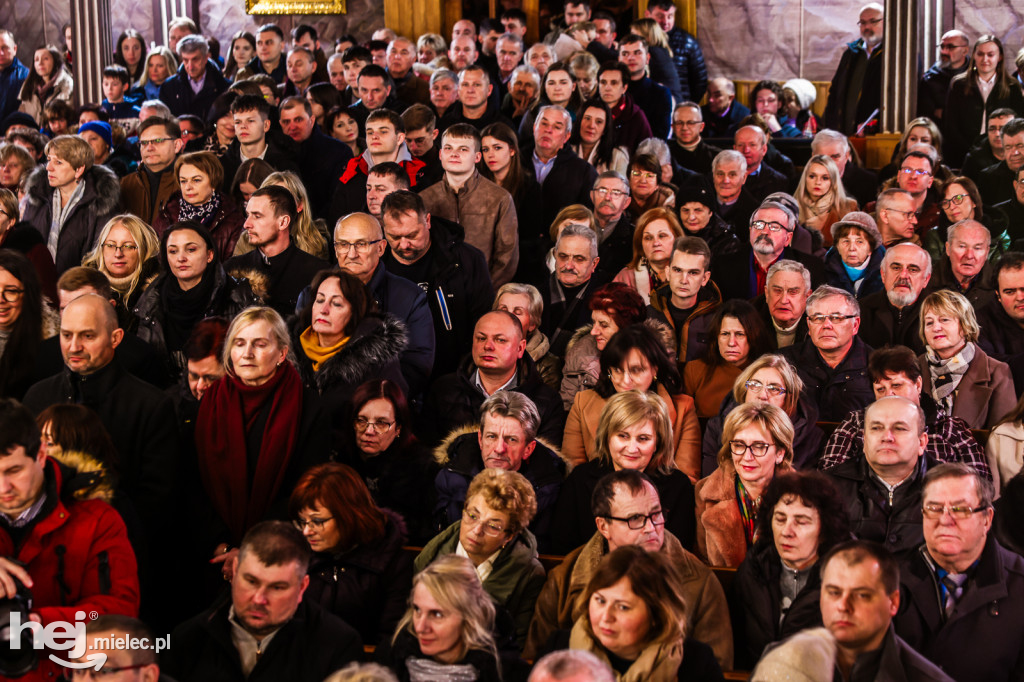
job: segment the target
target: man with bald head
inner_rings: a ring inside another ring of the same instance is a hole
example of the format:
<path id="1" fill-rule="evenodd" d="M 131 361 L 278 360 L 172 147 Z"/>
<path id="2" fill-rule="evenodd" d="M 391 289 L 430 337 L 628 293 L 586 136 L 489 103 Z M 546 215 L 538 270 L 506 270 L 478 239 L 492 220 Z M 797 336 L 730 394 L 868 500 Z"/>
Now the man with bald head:
<path id="1" fill-rule="evenodd" d="M 867 406 L 864 414 L 863 455 L 854 457 L 826 471 L 836 485 L 850 518 L 851 530 L 857 537 L 882 544 L 891 552 L 898 555 L 917 548 L 923 540 L 921 525 L 921 495 L 925 473 L 940 463 L 925 452 L 928 440 L 925 413 L 916 402 L 901 396 L 886 396 Z"/>
<path id="2" fill-rule="evenodd" d="M 929 118 L 941 126 L 946 97 L 952 78 L 967 70 L 971 49 L 971 41 L 964 32 L 954 29 L 942 34 L 939 45 L 939 58 L 922 76 L 918 84 L 917 116 Z"/>
<path id="3" fill-rule="evenodd" d="M 857 22 L 860 38 L 847 44 L 847 48 L 843 53 L 829 91 L 824 117 L 825 127 L 839 131 L 846 135 L 853 135 L 881 105 L 881 96 L 884 26 L 884 6 L 874 2 L 861 7 Z"/>
<path id="4" fill-rule="evenodd" d="M 173 405 L 169 397 L 158 389 L 125 371 L 114 355 L 125 333 L 119 327 L 116 313 L 108 300 L 97 294 L 89 293 L 70 300 L 61 315 L 60 344 L 65 366 L 61 373 L 36 383 L 25 396 L 24 404 L 36 414 L 55 404 L 79 404 L 93 409 L 108 432 L 119 456 L 118 469 L 121 486 L 136 507 L 148 532 L 156 532 L 160 527 L 159 519 L 164 518 L 175 481 L 175 465 L 178 455 L 178 436 Z"/>
<path id="5" fill-rule="evenodd" d="M 859 335 L 864 342 L 873 348 L 901 345 L 911 348 L 919 355 L 925 352 L 919 329 L 919 312 L 922 301 L 931 290 L 932 263 L 928 251 L 912 243 L 899 243 L 887 250 L 882 262 L 881 273 L 884 290 L 865 297 L 861 302 L 862 320 Z"/>
<path id="6" fill-rule="evenodd" d="M 990 231 L 980 222 L 968 219 L 957 222 L 949 227 L 945 247 L 945 256 L 936 264 L 935 287 L 955 291 L 965 296 L 970 302 L 977 312 L 994 299 L 995 283 L 992 273 L 992 267 L 988 264 L 991 236 Z"/>
<path id="7" fill-rule="evenodd" d="M 424 388 L 433 364 L 435 347 L 434 326 L 424 291 L 413 282 L 387 271 L 380 261 L 388 245 L 380 224 L 376 218 L 366 213 L 352 213 L 339 220 L 334 232 L 334 252 L 340 268 L 357 277 L 369 288 L 379 312 L 390 314 L 405 324 L 409 343 L 400 358 L 401 371 L 409 387 L 411 395 L 418 395 Z"/>

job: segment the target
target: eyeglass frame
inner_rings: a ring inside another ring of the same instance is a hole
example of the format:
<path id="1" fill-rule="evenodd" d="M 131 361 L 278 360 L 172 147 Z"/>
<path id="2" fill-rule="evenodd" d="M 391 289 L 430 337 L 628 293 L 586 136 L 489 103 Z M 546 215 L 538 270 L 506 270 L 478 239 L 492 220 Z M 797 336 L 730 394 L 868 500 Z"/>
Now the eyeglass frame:
<path id="1" fill-rule="evenodd" d="M 950 206 L 954 205 L 958 206 L 962 204 L 965 199 L 970 198 L 970 195 L 966 193 L 961 193 L 952 196 L 948 199 L 943 199 L 940 203 L 940 207 L 947 210 Z"/>
<path id="2" fill-rule="evenodd" d="M 19 289 L 10 287 L 0 289 L 0 299 L 7 303 L 17 303 L 23 296 L 25 292 L 24 288 Z M 13 293 L 14 297 L 13 299 L 9 297 L 9 293 Z"/>
<path id="3" fill-rule="evenodd" d="M 333 520 L 333 516 L 330 517 L 316 518 L 305 520 L 298 518 L 292 520 L 292 525 L 297 528 L 300 532 L 304 531 L 307 526 L 313 530 L 318 532 L 322 530 L 327 522 Z"/>
<path id="4" fill-rule="evenodd" d="M 918 169 L 906 167 L 900 167 L 897 172 L 907 175 L 914 175 L 918 177 L 928 176 L 932 176 L 935 174 L 931 171 L 928 171 L 924 169 Z"/>
<path id="5" fill-rule="evenodd" d="M 396 423 L 395 421 L 389 422 L 382 420 L 371 421 L 362 417 L 356 417 L 353 421 L 354 427 L 361 432 L 364 432 L 368 430 L 372 427 L 374 432 L 380 434 L 386 433 L 394 427 Z M 381 424 L 387 424 L 387 427 L 382 427 Z"/>
<path id="6" fill-rule="evenodd" d="M 474 527 L 478 526 L 482 524 L 484 534 L 493 537 L 499 537 L 503 534 L 509 534 L 509 528 L 496 529 L 495 527 L 483 522 L 482 518 L 473 514 L 468 508 L 464 507 L 462 511 L 462 523 Z"/>
<path id="7" fill-rule="evenodd" d="M 749 450 L 755 459 L 761 459 L 767 456 L 769 448 L 775 446 L 775 443 L 768 443 L 760 442 L 748 444 L 738 440 L 730 440 L 729 445 L 732 456 L 741 458 L 745 456 L 746 452 Z M 764 451 L 760 454 L 756 453 L 755 446 L 764 446 Z M 742 450 L 738 453 L 736 450 L 737 445 L 742 446 Z"/>
<path id="8" fill-rule="evenodd" d="M 958 520 L 966 520 L 978 512 L 990 509 L 993 505 L 984 504 L 977 507 L 972 507 L 964 505 L 952 505 L 948 503 L 941 505 L 941 510 L 927 509 L 930 507 L 936 507 L 940 505 L 932 503 L 931 505 L 923 504 L 921 509 L 923 517 L 932 520 L 940 520 L 948 512 L 951 518 Z"/>
<path id="9" fill-rule="evenodd" d="M 649 514 L 636 514 L 627 518 L 608 515 L 603 517 L 608 520 L 621 522 L 625 523 L 630 530 L 643 530 L 649 521 L 653 527 L 664 526 L 666 523 L 666 515 L 668 510 L 663 509 Z M 636 527 L 630 522 L 635 522 L 636 519 L 642 519 L 641 525 Z M 655 521 L 655 517 L 660 517 L 661 521 Z"/>
<path id="10" fill-rule="evenodd" d="M 862 20 L 858 20 L 857 25 L 860 27 L 868 25 L 876 25 L 885 20 L 882 18 L 876 18 L 874 19 Z"/>
<path id="11" fill-rule="evenodd" d="M 807 315 L 806 318 L 808 323 L 822 324 L 827 320 L 833 324 L 833 326 L 841 323 L 847 320 L 859 317 L 859 314 L 848 314 L 832 313 L 827 315 L 823 314 Z"/>
<path id="12" fill-rule="evenodd" d="M 341 249 L 346 254 L 354 247 L 357 253 L 367 253 L 373 245 L 385 241 L 384 237 L 380 239 L 352 242 L 341 240 L 336 240 L 332 242 L 333 246 L 337 250 Z"/>
<path id="13" fill-rule="evenodd" d="M 114 252 L 121 251 L 124 255 L 139 250 L 139 246 L 136 244 L 131 244 L 127 243 L 123 244 L 116 244 L 112 242 L 104 242 L 100 244 L 104 250 Z"/>
<path id="14" fill-rule="evenodd" d="M 760 392 L 763 388 L 769 395 L 776 396 L 780 396 L 788 394 L 788 389 L 784 386 L 777 384 L 765 384 L 756 380 L 751 379 L 744 382 L 744 387 L 749 391 Z"/>
<path id="15" fill-rule="evenodd" d="M 754 220 L 750 222 L 750 228 L 759 232 L 768 231 L 772 233 L 785 232 L 789 233 L 794 232 L 786 226 L 776 221 Z M 772 226 L 777 226 L 774 230 Z"/>
<path id="16" fill-rule="evenodd" d="M 598 195 L 606 198 L 609 194 L 614 198 L 617 199 L 624 197 L 630 196 L 629 192 L 618 189 L 611 189 L 603 187 L 599 187 L 591 190 Z"/>
<path id="17" fill-rule="evenodd" d="M 168 142 L 172 142 L 180 138 L 167 137 L 165 138 L 153 138 L 144 140 L 140 138 L 138 141 L 139 147 L 142 148 L 149 146 L 153 146 L 161 144 Z"/>
<path id="18" fill-rule="evenodd" d="M 127 666 L 123 666 L 108 668 L 105 666 L 98 670 L 92 667 L 65 671 L 63 679 L 67 680 L 82 679 L 87 673 L 94 679 L 103 679 L 112 675 L 125 671 L 141 669 L 154 664 L 155 663 L 141 663 Z"/>

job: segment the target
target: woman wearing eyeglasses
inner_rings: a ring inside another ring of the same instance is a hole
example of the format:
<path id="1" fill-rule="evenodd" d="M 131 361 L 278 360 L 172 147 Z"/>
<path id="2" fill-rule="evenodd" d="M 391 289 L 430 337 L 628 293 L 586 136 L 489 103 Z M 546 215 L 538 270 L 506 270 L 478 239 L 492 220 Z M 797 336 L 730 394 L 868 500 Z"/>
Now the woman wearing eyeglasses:
<path id="1" fill-rule="evenodd" d="M 181 155 L 175 162 L 173 171 L 179 183 L 180 191 L 171 196 L 155 219 L 153 226 L 158 235 L 162 235 L 169 225 L 181 221 L 191 221 L 201 224 L 213 238 L 218 256 L 225 261 L 234 254 L 235 245 L 242 233 L 245 215 L 230 197 L 221 192 L 224 171 L 220 161 L 213 152 L 202 151 Z"/>
<path id="2" fill-rule="evenodd" d="M 196 222 L 177 222 L 165 231 L 160 243 L 161 272 L 140 297 L 132 312 L 138 323 L 137 336 L 151 345 L 165 361 L 171 376 L 177 378 L 188 372 L 188 361 L 182 351 L 195 326 L 206 317 L 219 317 L 230 319 L 243 310 L 258 303 L 249 281 L 232 277 L 226 272 L 217 256 L 212 236 Z"/>
<path id="3" fill-rule="evenodd" d="M 515 624 L 515 638 L 520 648 L 524 645 L 537 598 L 545 581 L 545 572 L 538 559 L 536 539 L 527 527 L 536 513 L 537 501 L 532 485 L 518 472 L 492 468 L 483 470 L 472 479 L 467 492 L 461 520 L 454 523 L 429 542 L 415 560 L 415 570 L 420 572 L 440 556 L 452 554 L 469 558 L 486 591 L 498 606 L 508 611 Z"/>
<path id="4" fill-rule="evenodd" d="M 303 474 L 291 494 L 288 508 L 294 524 L 304 535 L 315 555 L 309 567 L 310 583 L 304 599 L 311 600 L 342 619 L 358 631 L 364 643 L 373 645 L 390 636 L 404 612 L 412 578 L 412 556 L 402 548 L 407 539 L 404 523 L 399 515 L 388 509 L 382 509 L 372 499 L 365 483 L 351 467 L 336 462 L 314 466 Z"/>
<path id="5" fill-rule="evenodd" d="M 951 178 L 944 186 L 942 199 L 939 205 L 942 210 L 937 226 L 928 231 L 923 237 L 922 246 L 928 250 L 934 260 L 941 261 L 947 260 L 945 251 L 949 227 L 962 220 L 975 220 L 981 223 L 989 230 L 991 236 L 989 259 L 994 260 L 1002 253 L 1010 249 L 1010 238 L 1006 230 L 1006 218 L 1000 210 L 983 206 L 979 190 L 973 180 L 965 176 Z"/>
<path id="6" fill-rule="evenodd" d="M 113 218 L 104 225 L 97 238 L 95 247 L 84 259 L 82 264 L 100 271 L 107 277 L 117 297 L 117 308 L 119 323 L 126 333 L 135 333 L 138 327 L 138 318 L 133 311 L 145 288 L 156 278 L 159 268 L 159 239 L 153 229 L 139 218 L 131 214 L 123 214 Z"/>
<path id="7" fill-rule="evenodd" d="M 356 277 L 338 268 L 321 270 L 312 280 L 309 301 L 291 324 L 291 335 L 304 385 L 317 390 L 332 422 L 332 449 L 336 452 L 350 442 L 350 401 L 357 387 L 371 378 L 385 378 L 395 383 L 404 391 L 408 389 L 399 369 L 399 357 L 408 344 L 404 325 L 390 316 L 377 314 L 374 299 L 364 284 Z"/>
<path id="8" fill-rule="evenodd" d="M 849 521 L 840 496 L 828 477 L 817 472 L 795 473 L 777 475 L 766 490 L 762 505 L 764 512 L 757 517 L 756 541 L 737 571 L 733 586 L 735 596 L 732 621 L 738 669 L 750 669 L 759 659 L 767 646 L 805 628 L 822 626 L 822 618 L 819 603 L 821 588 L 819 561 L 837 544 L 850 538 Z"/>
<path id="9" fill-rule="evenodd" d="M 725 419 L 718 457 L 718 467 L 712 474 L 698 482 L 696 488 L 697 554 L 711 566 L 735 568 L 740 565 L 756 538 L 755 531 L 764 493 L 776 474 L 790 471 L 793 454 L 793 425 L 783 409 L 771 404 L 750 402 L 739 405 Z"/>
<path id="10" fill-rule="evenodd" d="M 817 465 L 817 457 L 825 434 L 817 427 L 818 407 L 807 399 L 801 400 L 803 384 L 794 367 L 782 355 L 768 354 L 757 358 L 740 373 L 732 387 L 731 395 L 722 405 L 718 413 L 707 422 L 704 433 L 702 449 L 702 474 L 709 477 L 719 466 L 718 458 L 724 423 L 729 414 L 739 405 L 747 403 L 771 404 L 783 410 L 789 418 L 794 429 L 792 466 L 798 469 L 814 469 Z"/>
<path id="11" fill-rule="evenodd" d="M 584 544 L 593 536 L 595 524 L 590 499 L 599 480 L 608 473 L 625 469 L 641 471 L 649 477 L 657 489 L 666 515 L 666 527 L 688 550 L 694 546 L 694 489 L 689 477 L 677 468 L 670 408 L 661 396 L 650 392 L 625 389 L 613 395 L 604 403 L 593 440 L 597 447 L 593 459 L 575 467 L 562 485 L 552 518 L 550 535 L 556 551 L 566 553 Z M 691 403 L 687 414 L 692 423 L 692 438 L 697 438 L 699 431 Z"/>
<path id="12" fill-rule="evenodd" d="M 926 297 L 920 308 L 920 334 L 925 346 L 925 353 L 918 358 L 923 380 L 922 392 L 929 394 L 947 414 L 964 420 L 971 429 L 991 429 L 1013 410 L 1017 400 L 1009 365 L 987 355 L 977 344 L 980 330 L 973 306 L 962 294 L 947 290 L 939 290 Z"/>
<path id="13" fill-rule="evenodd" d="M 20 400 L 33 382 L 32 374 L 35 357 L 42 340 L 55 336 L 59 330 L 59 315 L 47 305 L 43 296 L 38 277 L 32 264 L 25 256 L 11 249 L 0 249 L 0 397 L 10 397 Z"/>
<path id="14" fill-rule="evenodd" d="M 627 209 L 636 223 L 647 210 L 658 207 L 675 208 L 675 188 L 669 185 L 660 185 L 662 167 L 657 158 L 651 154 L 638 154 L 630 162 L 627 175 L 630 189 L 631 201 Z"/>
<path id="15" fill-rule="evenodd" d="M 1024 111 L 1024 95 L 1019 84 L 1008 74 L 1005 65 L 1005 51 L 1002 42 L 993 35 L 983 35 L 975 42 L 971 62 L 967 71 L 956 76 L 951 80 L 943 115 L 945 140 L 944 155 L 951 166 L 960 167 L 968 150 L 975 140 L 986 133 L 985 126 L 989 114 L 997 109 L 1006 107 L 1012 109 L 1020 116 Z"/>
<path id="16" fill-rule="evenodd" d="M 437 468 L 430 451 L 419 442 L 413 432 L 409 406 L 402 389 L 392 381 L 374 378 L 360 385 L 353 394 L 351 401 L 351 418 L 347 441 L 337 454 L 337 461 L 351 466 L 365 481 L 377 505 L 397 512 L 405 522 L 410 542 L 419 545 L 426 543 L 435 533 L 431 519 L 433 485 L 424 485 L 424 481 L 433 481 Z"/>

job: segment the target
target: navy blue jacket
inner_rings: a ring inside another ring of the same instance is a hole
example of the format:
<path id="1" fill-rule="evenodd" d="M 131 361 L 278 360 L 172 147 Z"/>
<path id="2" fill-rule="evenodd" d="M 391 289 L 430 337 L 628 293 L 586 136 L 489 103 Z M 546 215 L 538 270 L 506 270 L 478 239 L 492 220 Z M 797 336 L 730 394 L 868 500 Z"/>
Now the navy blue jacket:
<path id="1" fill-rule="evenodd" d="M 15 57 L 13 61 L 7 68 L 0 72 L 0 120 L 19 109 L 20 104 L 19 95 L 23 85 L 30 72 L 29 68 Z"/>
<path id="2" fill-rule="evenodd" d="M 408 343 L 400 358 L 401 372 L 409 387 L 410 394 L 416 395 L 424 390 L 433 365 L 435 353 L 435 341 L 434 326 L 425 292 L 413 282 L 388 272 L 381 262 L 377 267 L 367 284 L 381 313 L 388 313 L 405 324 Z"/>
<path id="3" fill-rule="evenodd" d="M 220 71 L 213 63 L 208 61 L 206 67 L 204 84 L 199 93 L 194 93 L 183 65 L 179 67 L 178 71 L 164 82 L 160 88 L 159 98 L 168 106 L 175 117 L 185 114 L 196 115 L 205 121 L 213 102 L 217 97 L 228 89 L 229 84 Z"/>

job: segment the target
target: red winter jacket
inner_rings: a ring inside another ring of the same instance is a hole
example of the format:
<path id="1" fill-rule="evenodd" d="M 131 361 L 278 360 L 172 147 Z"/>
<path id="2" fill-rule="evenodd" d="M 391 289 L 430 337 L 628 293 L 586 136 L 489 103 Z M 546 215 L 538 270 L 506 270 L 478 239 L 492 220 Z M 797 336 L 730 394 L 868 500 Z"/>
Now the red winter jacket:
<path id="1" fill-rule="evenodd" d="M 70 481 L 75 471 L 50 458 L 46 462 L 46 492 L 48 496 L 61 491 L 56 505 L 33 525 L 18 549 L 5 529 L 0 526 L 0 555 L 23 563 L 32 578 L 33 612 L 39 615 L 44 626 L 56 620 L 75 624 L 75 611 L 84 611 L 88 621 L 93 614 L 118 614 L 137 617 L 139 607 L 139 585 L 136 560 L 123 520 L 110 504 L 98 499 L 75 499 Z M 21 680 L 54 680 L 64 670 L 47 660 L 47 651 L 40 651 L 40 667 Z M 65 661 L 67 652 L 52 652 Z"/>

